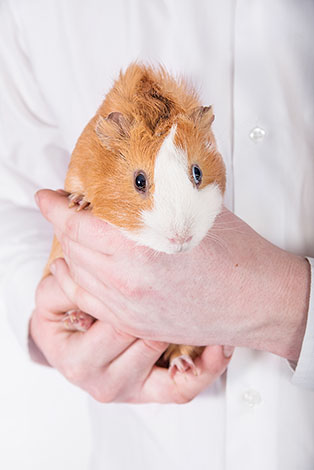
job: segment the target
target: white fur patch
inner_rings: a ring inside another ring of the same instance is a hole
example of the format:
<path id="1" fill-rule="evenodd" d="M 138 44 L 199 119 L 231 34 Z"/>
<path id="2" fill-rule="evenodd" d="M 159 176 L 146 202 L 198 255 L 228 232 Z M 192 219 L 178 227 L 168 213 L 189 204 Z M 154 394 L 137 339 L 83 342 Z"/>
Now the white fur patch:
<path id="1" fill-rule="evenodd" d="M 174 125 L 169 134 L 165 139 L 156 158 L 154 173 L 155 190 L 154 195 L 154 204 L 152 210 L 142 212 L 142 219 L 144 227 L 134 238 L 139 244 L 147 246 L 158 251 L 169 253 L 175 253 L 187 250 L 199 244 L 212 226 L 216 216 L 220 212 L 222 204 L 222 195 L 218 185 L 214 184 L 209 185 L 200 190 L 195 187 L 190 178 L 190 169 L 188 165 L 188 159 L 185 151 L 175 146 L 174 141 L 176 126 Z"/>

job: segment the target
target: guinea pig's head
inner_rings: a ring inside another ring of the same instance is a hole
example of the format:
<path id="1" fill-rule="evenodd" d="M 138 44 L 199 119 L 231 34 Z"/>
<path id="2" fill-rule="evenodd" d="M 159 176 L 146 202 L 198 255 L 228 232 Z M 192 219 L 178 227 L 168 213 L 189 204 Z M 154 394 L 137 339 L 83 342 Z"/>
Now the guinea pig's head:
<path id="1" fill-rule="evenodd" d="M 141 245 L 147 246 L 155 250 L 171 254 L 185 251 L 198 245 L 212 226 L 217 215 L 221 211 L 225 184 L 225 167 L 211 131 L 211 125 L 214 118 L 211 107 L 198 107 L 188 115 L 178 115 L 174 120 L 163 127 L 161 132 L 150 132 L 142 122 L 137 122 L 118 112 L 111 113 L 106 117 L 97 116 L 96 133 L 104 153 L 99 169 L 104 175 L 103 181 L 95 186 L 97 201 L 93 202 L 95 214 L 122 229 L 127 236 Z"/>

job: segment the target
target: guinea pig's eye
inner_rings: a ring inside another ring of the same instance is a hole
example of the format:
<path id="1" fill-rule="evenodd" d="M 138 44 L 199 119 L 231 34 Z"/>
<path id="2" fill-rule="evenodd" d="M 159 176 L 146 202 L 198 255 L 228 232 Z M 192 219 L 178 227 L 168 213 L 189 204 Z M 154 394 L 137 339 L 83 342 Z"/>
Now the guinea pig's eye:
<path id="1" fill-rule="evenodd" d="M 199 166 L 195 164 L 193 165 L 192 166 L 192 176 L 194 181 L 197 187 L 198 186 L 201 184 L 202 180 L 202 172 Z"/>
<path id="2" fill-rule="evenodd" d="M 134 180 L 135 189 L 140 192 L 141 192 L 145 193 L 147 189 L 147 178 L 144 172 L 143 171 L 139 171 L 135 173 Z"/>

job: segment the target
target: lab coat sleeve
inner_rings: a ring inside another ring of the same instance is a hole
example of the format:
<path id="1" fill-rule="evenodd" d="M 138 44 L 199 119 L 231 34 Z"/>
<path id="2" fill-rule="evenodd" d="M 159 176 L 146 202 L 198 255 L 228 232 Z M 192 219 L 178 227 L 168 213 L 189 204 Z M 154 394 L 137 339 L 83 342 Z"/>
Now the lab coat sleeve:
<path id="1" fill-rule="evenodd" d="M 39 212 L 34 201 L 34 192 L 43 187 L 57 188 L 62 187 L 69 154 L 64 147 L 61 135 L 50 107 L 38 84 L 17 19 L 10 8 L 10 2 L 1 2 L 0 9 L 0 87 L 1 91 L 0 106 L 0 293 L 8 319 L 22 347 L 28 352 L 28 323 L 34 304 L 35 291 L 48 256 L 52 237 L 52 229 Z"/>
<path id="2" fill-rule="evenodd" d="M 311 285 L 309 306 L 307 322 L 305 334 L 299 358 L 292 380 L 294 384 L 303 386 L 314 390 L 314 258 L 307 258 L 310 264 L 311 278 Z"/>

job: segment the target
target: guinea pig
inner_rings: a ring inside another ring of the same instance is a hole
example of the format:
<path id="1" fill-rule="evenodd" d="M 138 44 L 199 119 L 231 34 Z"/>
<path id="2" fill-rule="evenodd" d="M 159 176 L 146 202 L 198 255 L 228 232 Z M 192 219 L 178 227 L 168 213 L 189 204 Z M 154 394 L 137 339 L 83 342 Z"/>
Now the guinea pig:
<path id="1" fill-rule="evenodd" d="M 174 79 L 161 65 L 156 68 L 135 63 L 121 73 L 94 116 L 89 122 L 79 138 L 72 154 L 64 188 L 69 194 L 70 206 L 77 205 L 79 210 L 89 208 L 95 216 L 119 228 L 128 237 L 139 244 L 164 253 L 171 254 L 187 251 L 198 245 L 213 225 L 216 217 L 221 211 L 226 180 L 224 162 L 218 151 L 211 127 L 214 117 L 212 106 L 201 106 L 197 93 L 182 79 Z M 170 366 L 171 375 L 178 371 L 195 370 L 193 359 L 202 352 L 203 348 L 180 345 L 170 345 L 163 358 Z M 72 312 L 67 318 L 65 325 L 69 328 L 76 327 L 86 329 L 90 323 L 82 312 Z M 63 256 L 58 240 L 54 239 L 52 251 L 44 274 L 49 274 L 49 265 L 55 257 Z"/>

